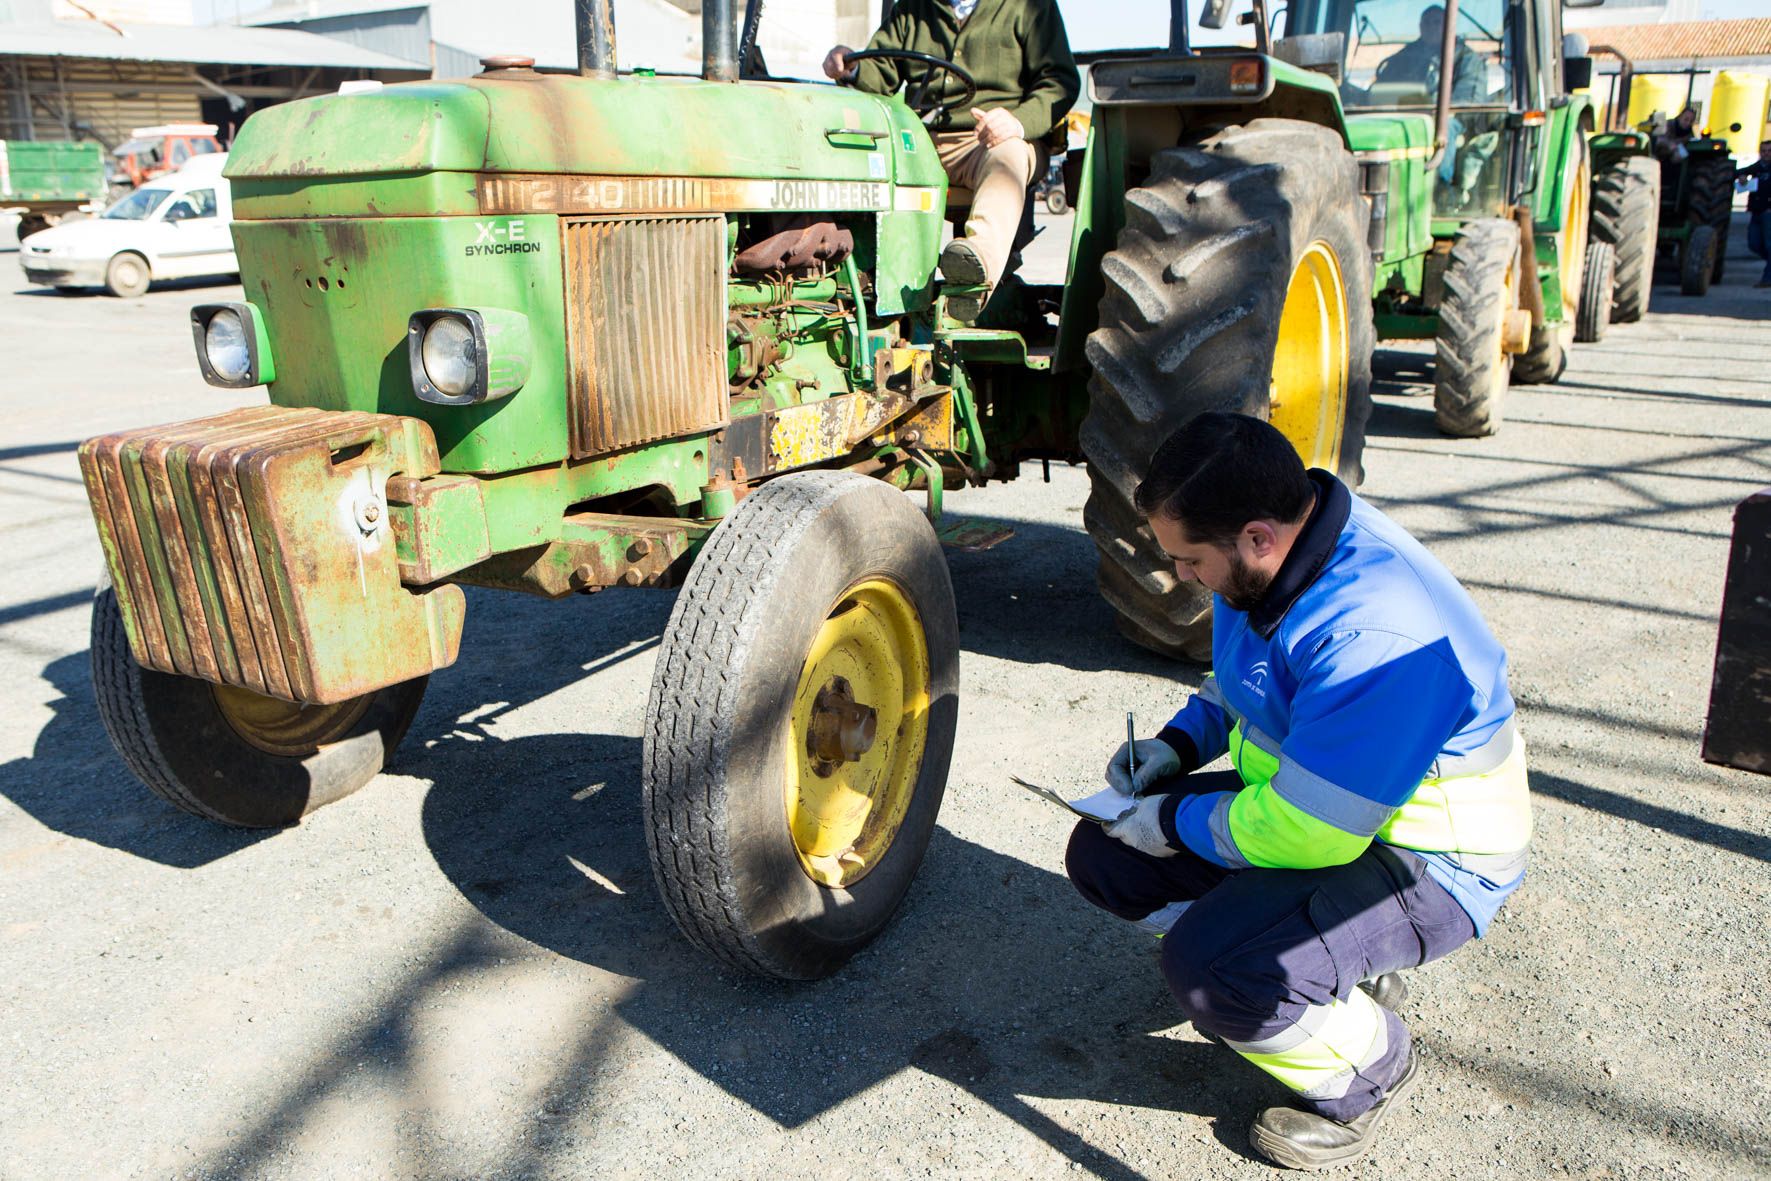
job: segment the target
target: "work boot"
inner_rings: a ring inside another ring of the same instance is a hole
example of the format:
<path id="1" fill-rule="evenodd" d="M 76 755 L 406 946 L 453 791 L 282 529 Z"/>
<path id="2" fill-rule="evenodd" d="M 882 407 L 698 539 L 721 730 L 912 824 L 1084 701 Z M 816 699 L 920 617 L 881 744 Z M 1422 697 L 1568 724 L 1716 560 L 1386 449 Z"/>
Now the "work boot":
<path id="1" fill-rule="evenodd" d="M 943 277 L 950 286 L 961 289 L 947 294 L 947 314 L 957 320 L 969 324 L 977 320 L 991 293 L 987 268 L 971 243 L 966 238 L 956 238 L 950 242 L 940 255 L 939 266 Z"/>
<path id="2" fill-rule="evenodd" d="M 1402 1075 L 1372 1108 L 1345 1124 L 1292 1106 L 1265 1109 L 1250 1128 L 1250 1143 L 1263 1157 L 1283 1167 L 1302 1170 L 1319 1170 L 1356 1160 L 1371 1148 L 1383 1117 L 1411 1091 L 1417 1080 L 1417 1060 L 1412 1052 Z"/>
<path id="3" fill-rule="evenodd" d="M 1359 987 L 1368 993 L 1377 1004 L 1395 1013 L 1407 999 L 1409 992 L 1407 985 L 1398 972 L 1389 972 L 1368 981 L 1361 982 Z"/>

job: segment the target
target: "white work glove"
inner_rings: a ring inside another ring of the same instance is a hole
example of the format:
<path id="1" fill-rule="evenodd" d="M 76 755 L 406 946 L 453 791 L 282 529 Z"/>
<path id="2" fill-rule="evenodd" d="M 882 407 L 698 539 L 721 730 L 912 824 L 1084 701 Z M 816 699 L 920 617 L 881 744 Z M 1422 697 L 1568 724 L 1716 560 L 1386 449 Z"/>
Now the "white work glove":
<path id="1" fill-rule="evenodd" d="M 1168 744 L 1158 739 L 1139 739 L 1135 743 L 1136 771 L 1135 778 L 1131 771 L 1128 758 L 1133 748 L 1131 743 L 1122 743 L 1108 764 L 1105 775 L 1106 781 L 1116 791 L 1129 796 L 1139 795 L 1162 780 L 1178 774 L 1182 771 L 1180 756 Z"/>
<path id="2" fill-rule="evenodd" d="M 1174 856 L 1177 850 L 1169 846 L 1164 836 L 1159 819 L 1160 811 L 1167 795 L 1141 797 L 1136 808 L 1118 820 L 1105 826 L 1105 834 L 1149 856 L 1161 858 Z"/>

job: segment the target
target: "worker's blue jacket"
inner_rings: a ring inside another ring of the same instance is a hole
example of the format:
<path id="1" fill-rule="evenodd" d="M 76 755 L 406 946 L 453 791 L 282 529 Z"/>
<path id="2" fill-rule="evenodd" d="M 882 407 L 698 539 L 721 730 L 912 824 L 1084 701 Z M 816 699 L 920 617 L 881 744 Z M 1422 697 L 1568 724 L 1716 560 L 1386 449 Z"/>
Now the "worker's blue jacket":
<path id="1" fill-rule="evenodd" d="M 1191 769 L 1229 752 L 1244 785 L 1238 790 L 1172 795 L 1161 812 L 1169 843 L 1228 867 L 1314 868 L 1351 862 L 1374 840 L 1415 850 L 1483 933 L 1502 901 L 1522 881 L 1531 826 L 1523 746 L 1515 726 L 1504 651 L 1454 577 L 1409 534 L 1324 471 L 1310 471 L 1318 500 L 1264 599 L 1246 614 L 1214 600 L 1213 673 L 1161 734 Z"/>

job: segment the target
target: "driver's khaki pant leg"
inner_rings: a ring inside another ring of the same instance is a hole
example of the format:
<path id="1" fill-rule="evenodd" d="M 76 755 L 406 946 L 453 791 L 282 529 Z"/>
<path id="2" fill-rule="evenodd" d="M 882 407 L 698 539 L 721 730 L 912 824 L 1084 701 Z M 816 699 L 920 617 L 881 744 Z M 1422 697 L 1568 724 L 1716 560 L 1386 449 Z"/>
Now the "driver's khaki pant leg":
<path id="1" fill-rule="evenodd" d="M 1023 139 L 1010 140 L 985 150 L 971 131 L 935 132 L 934 137 L 939 159 L 952 184 L 973 190 L 975 194 L 963 229 L 985 266 L 992 287 L 999 281 L 1013 247 L 1014 236 L 1019 225 L 1027 189 L 1044 168 L 1044 149 Z"/>

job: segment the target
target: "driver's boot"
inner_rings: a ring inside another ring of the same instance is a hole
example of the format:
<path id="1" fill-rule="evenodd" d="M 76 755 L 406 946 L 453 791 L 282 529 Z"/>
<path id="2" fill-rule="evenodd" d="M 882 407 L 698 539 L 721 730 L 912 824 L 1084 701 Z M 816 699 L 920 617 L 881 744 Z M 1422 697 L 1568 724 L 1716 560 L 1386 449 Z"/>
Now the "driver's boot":
<path id="1" fill-rule="evenodd" d="M 1371 1109 L 1344 1123 L 1293 1107 L 1274 1107 L 1262 1112 L 1250 1129 L 1250 1146 L 1267 1159 L 1283 1167 L 1304 1170 L 1317 1170 L 1348 1163 L 1367 1153 L 1375 1141 L 1379 1125 L 1392 1108 L 1406 1096 L 1418 1080 L 1418 1060 L 1412 1053 L 1401 1077 Z"/>
<path id="2" fill-rule="evenodd" d="M 947 314 L 957 320 L 969 324 L 977 320 L 991 293 L 989 268 L 969 239 L 961 237 L 951 241 L 940 255 L 939 265 L 943 278 L 950 287 L 958 288 L 947 295 Z"/>

